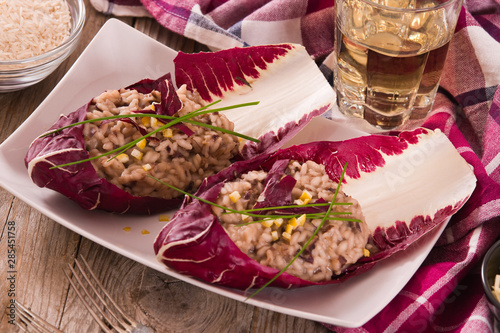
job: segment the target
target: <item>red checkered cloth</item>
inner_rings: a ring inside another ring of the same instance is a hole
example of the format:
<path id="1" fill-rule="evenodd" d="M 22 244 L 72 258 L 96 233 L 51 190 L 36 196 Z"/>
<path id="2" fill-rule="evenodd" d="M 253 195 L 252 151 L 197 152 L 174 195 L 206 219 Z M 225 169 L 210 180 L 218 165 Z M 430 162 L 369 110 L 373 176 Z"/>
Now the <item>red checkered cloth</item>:
<path id="1" fill-rule="evenodd" d="M 337 332 L 493 332 L 493 317 L 487 307 L 486 299 L 482 291 L 479 264 L 489 246 L 500 237 L 500 0 L 465 0 L 454 37 L 451 43 L 440 89 L 433 110 L 425 120 L 409 122 L 406 127 L 424 126 L 432 129 L 439 128 L 448 136 L 462 156 L 473 166 L 478 181 L 476 190 L 465 206 L 455 215 L 425 262 L 395 299 L 376 316 L 362 327 L 354 329 L 324 325 Z M 290 42 L 304 45 L 312 57 L 319 61 L 325 59 L 320 68 L 331 83 L 332 75 L 328 56 L 333 49 L 334 23 L 333 0 L 108 0 L 91 0 L 92 4 L 99 10 L 108 14 L 141 16 L 150 15 L 168 29 L 216 49 L 238 46 Z M 331 117 L 340 119 L 340 115 L 333 113 Z"/>

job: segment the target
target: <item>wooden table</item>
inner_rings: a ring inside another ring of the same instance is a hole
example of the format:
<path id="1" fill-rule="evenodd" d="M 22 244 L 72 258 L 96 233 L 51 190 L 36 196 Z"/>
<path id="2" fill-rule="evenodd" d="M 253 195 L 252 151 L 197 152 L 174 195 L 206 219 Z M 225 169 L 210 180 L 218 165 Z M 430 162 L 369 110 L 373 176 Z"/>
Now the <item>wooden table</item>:
<path id="1" fill-rule="evenodd" d="M 63 268 L 80 254 L 84 255 L 117 302 L 130 314 L 158 332 L 329 332 L 326 328 L 318 323 L 262 309 L 212 293 L 173 278 L 122 256 L 84 238 L 43 215 L 0 187 L 0 219 L 2 226 L 0 237 L 0 266 L 2 274 L 0 280 L 0 305 L 4 310 L 11 299 L 8 292 L 10 285 L 6 275 L 8 252 L 8 226 L 15 223 L 16 261 L 15 299 L 66 332 L 100 332 L 99 328 L 70 287 L 63 273 Z M 42 102 L 68 70 L 109 17 L 97 12 L 86 0 L 87 18 L 80 44 L 74 53 L 50 76 L 38 84 L 21 91 L 0 94 L 0 142 L 4 141 Z M 174 49 L 186 52 L 195 52 L 206 49 L 204 46 L 164 29 L 151 18 L 119 18 L 124 22 L 145 33 Z M 18 332 L 17 328 L 9 323 L 9 317 L 2 311 L 0 325 L 0 332 Z"/>

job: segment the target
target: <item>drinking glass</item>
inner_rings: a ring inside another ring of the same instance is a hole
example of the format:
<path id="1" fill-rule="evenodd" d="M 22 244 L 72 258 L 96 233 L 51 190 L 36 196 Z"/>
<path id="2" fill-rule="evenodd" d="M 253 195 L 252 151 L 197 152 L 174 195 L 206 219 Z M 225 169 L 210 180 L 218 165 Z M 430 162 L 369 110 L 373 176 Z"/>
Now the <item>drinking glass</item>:
<path id="1" fill-rule="evenodd" d="M 410 118 L 423 118 L 431 110 L 439 83 L 449 44 L 454 33 L 463 0 L 337 0 L 335 4 L 336 20 L 335 47 L 334 86 L 337 93 L 337 101 L 340 111 L 346 115 L 363 118 L 376 127 L 383 129 L 393 129 L 401 125 Z"/>

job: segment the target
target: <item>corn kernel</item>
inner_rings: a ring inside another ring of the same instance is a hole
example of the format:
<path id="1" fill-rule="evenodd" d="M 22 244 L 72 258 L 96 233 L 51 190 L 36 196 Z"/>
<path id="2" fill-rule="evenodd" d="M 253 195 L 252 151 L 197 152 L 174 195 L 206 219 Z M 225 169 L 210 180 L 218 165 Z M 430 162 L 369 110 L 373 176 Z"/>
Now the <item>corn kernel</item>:
<path id="1" fill-rule="evenodd" d="M 368 249 L 364 248 L 363 251 L 364 258 L 365 257 L 369 257 L 370 255 L 370 251 Z"/>
<path id="2" fill-rule="evenodd" d="M 294 217 L 292 218 L 288 221 L 288 225 L 292 226 L 292 228 L 296 228 L 299 224 L 298 220 Z"/>
<path id="3" fill-rule="evenodd" d="M 151 233 L 147 230 L 145 229 L 144 229 L 140 232 L 144 235 Z"/>
<path id="4" fill-rule="evenodd" d="M 173 134 L 172 129 L 168 128 L 162 131 L 162 133 L 164 137 L 165 138 L 169 138 L 173 137 Z"/>
<path id="5" fill-rule="evenodd" d="M 155 104 L 151 104 L 151 110 L 155 111 Z"/>
<path id="6" fill-rule="evenodd" d="M 141 160 L 143 156 L 143 153 L 136 149 L 133 149 L 133 151 L 131 153 L 132 156 L 138 160 Z"/>
<path id="7" fill-rule="evenodd" d="M 306 218 L 306 214 L 304 214 L 300 216 L 297 219 L 297 221 L 299 226 L 303 226 L 305 224 Z"/>
<path id="8" fill-rule="evenodd" d="M 159 217 L 159 221 L 162 222 L 166 222 L 170 221 L 170 216 L 168 215 L 160 215 Z"/>
<path id="9" fill-rule="evenodd" d="M 271 232 L 272 240 L 275 241 L 279 239 L 279 236 L 277 231 L 273 231 Z"/>
<path id="10" fill-rule="evenodd" d="M 148 171 L 152 169 L 152 166 L 149 164 L 145 164 L 141 167 L 146 171 Z"/>
<path id="11" fill-rule="evenodd" d="M 142 124 L 146 127 L 150 127 L 151 125 L 150 117 L 142 117 L 141 120 Z"/>
<path id="12" fill-rule="evenodd" d="M 241 220 L 243 221 L 247 220 L 250 216 L 249 216 L 245 214 L 241 214 Z"/>
<path id="13" fill-rule="evenodd" d="M 279 227 L 283 224 L 284 220 L 283 218 L 279 218 L 274 220 L 274 224 L 278 227 Z"/>
<path id="14" fill-rule="evenodd" d="M 233 203 L 236 203 L 241 197 L 240 193 L 237 191 L 232 192 L 229 196 L 229 197 Z"/>
<path id="15" fill-rule="evenodd" d="M 136 142 L 136 146 L 140 149 L 144 149 L 147 143 L 147 140 L 145 139 L 143 139 L 137 143 Z"/>
<path id="16" fill-rule="evenodd" d="M 286 227 L 285 232 L 291 235 L 291 234 L 293 231 L 294 227 L 290 224 L 289 223 Z"/>
<path id="17" fill-rule="evenodd" d="M 127 154 L 123 153 L 118 155 L 117 154 L 116 159 L 119 161 L 123 163 L 127 163 L 129 160 L 129 156 Z"/>
<path id="18" fill-rule="evenodd" d="M 306 190 L 304 190 L 300 198 L 299 199 L 304 203 L 302 204 L 306 204 L 310 202 L 312 198 L 311 194 Z"/>
<path id="19" fill-rule="evenodd" d="M 291 239 L 291 234 L 287 232 L 283 232 L 282 235 L 283 238 L 289 240 Z"/>
<path id="20" fill-rule="evenodd" d="M 131 227 L 127 227 L 123 228 L 124 231 L 129 232 L 131 229 Z"/>
<path id="21" fill-rule="evenodd" d="M 270 228 L 273 224 L 273 220 L 265 220 L 260 223 L 266 228 Z"/>

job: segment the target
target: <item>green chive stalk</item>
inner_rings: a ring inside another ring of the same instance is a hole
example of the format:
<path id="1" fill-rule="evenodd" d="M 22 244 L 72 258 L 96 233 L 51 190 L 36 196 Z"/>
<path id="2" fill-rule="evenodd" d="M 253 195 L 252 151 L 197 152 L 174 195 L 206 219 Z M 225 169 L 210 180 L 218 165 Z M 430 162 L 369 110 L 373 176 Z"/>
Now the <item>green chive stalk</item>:
<path id="1" fill-rule="evenodd" d="M 184 122 L 216 130 L 243 138 L 255 142 L 261 142 L 258 140 L 248 136 L 211 125 L 191 120 L 193 118 L 205 114 L 219 112 L 242 107 L 256 105 L 260 102 L 252 102 L 239 104 L 213 109 L 207 109 L 222 100 L 218 100 L 204 106 L 197 110 L 180 117 L 176 117 L 153 114 L 118 115 L 93 119 L 83 121 L 68 125 L 44 134 L 43 136 L 47 136 L 67 128 L 88 123 L 106 120 L 137 117 L 153 117 L 161 119 L 168 119 L 170 122 L 122 146 L 102 154 L 96 156 L 51 167 L 51 169 L 65 167 L 90 161 L 114 154 L 116 154 L 108 160 L 113 160 L 117 156 L 136 145 L 138 143 L 147 138 L 172 126 L 179 123 Z"/>

